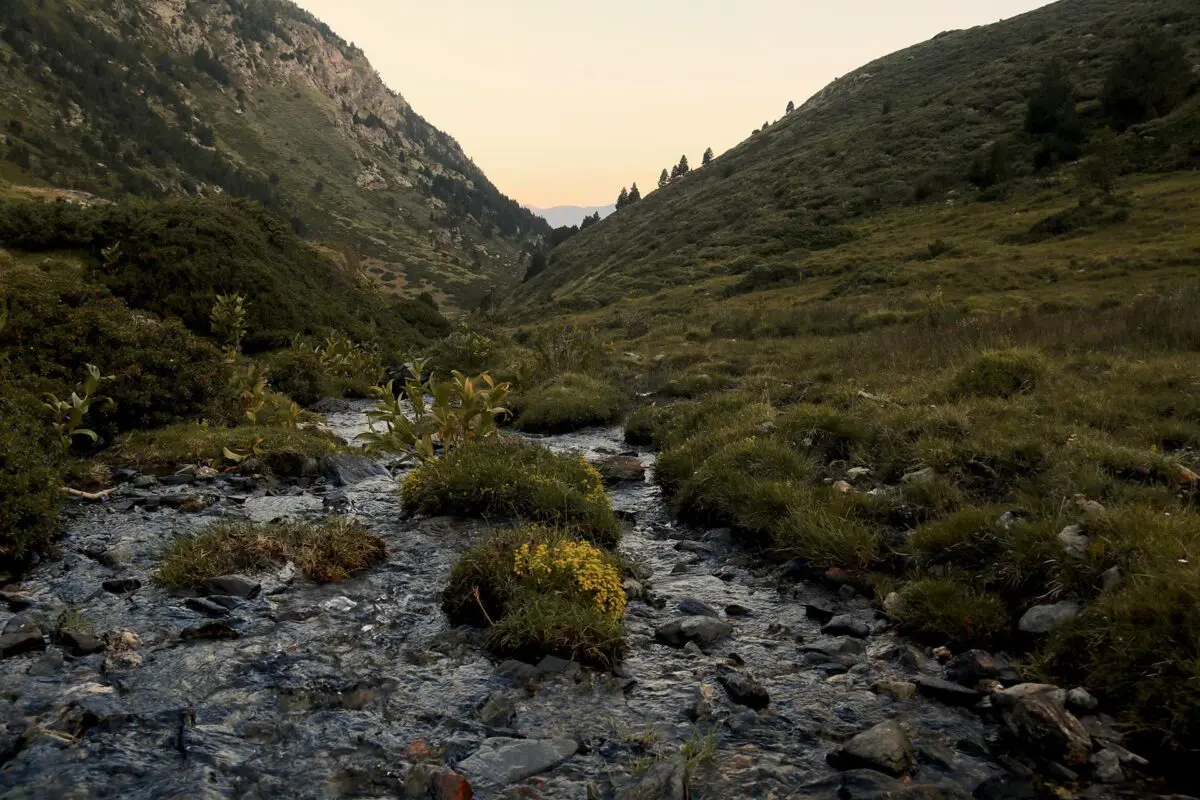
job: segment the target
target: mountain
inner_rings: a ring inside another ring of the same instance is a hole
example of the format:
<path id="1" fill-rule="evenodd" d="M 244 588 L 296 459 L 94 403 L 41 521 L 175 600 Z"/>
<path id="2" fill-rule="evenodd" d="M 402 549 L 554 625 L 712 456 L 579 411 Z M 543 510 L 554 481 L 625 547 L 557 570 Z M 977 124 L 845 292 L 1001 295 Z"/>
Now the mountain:
<path id="1" fill-rule="evenodd" d="M 554 249 L 548 268 L 520 287 L 508 308 L 518 313 L 544 313 L 547 298 L 565 310 L 595 308 L 627 297 L 751 269 L 792 268 L 819 260 L 814 252 L 837 247 L 859 235 L 863 220 L 884 209 L 924 203 L 963 201 L 983 194 L 967 180 L 976 166 L 999 150 L 1014 181 L 1038 181 L 1034 166 L 1042 141 L 1023 134 L 1027 97 L 1050 63 L 1059 59 L 1076 90 L 1077 114 L 1085 126 L 1098 130 L 1104 120 L 1098 97 L 1115 56 L 1148 24 L 1184 42 L 1193 65 L 1200 59 L 1200 21 L 1193 0 L 1149 0 L 1133 4 L 1112 0 L 1066 0 L 994 25 L 943 33 L 929 41 L 872 62 L 826 87 L 793 113 L 753 135 L 709 165 L 693 171 Z M 1135 149 L 1144 166 L 1189 167 L 1200 163 L 1200 98 L 1194 96 L 1171 116 L 1134 129 Z"/>
<path id="2" fill-rule="evenodd" d="M 602 206 L 558 206 L 545 209 L 530 206 L 528 210 L 547 221 L 552 228 L 579 226 L 585 218 L 598 212 L 602 220 L 615 212 L 616 208 L 614 204 Z"/>
<path id="3" fill-rule="evenodd" d="M 388 89 L 362 53 L 308 13 L 283 0 L 114 0 L 107 2 L 17 0 L 0 5 L 0 119 L 5 130 L 0 150 L 0 180 L 78 190 L 105 197 L 227 194 L 252 198 L 291 221 L 295 231 L 325 246 L 351 267 L 374 277 L 391 292 L 412 296 L 426 292 L 460 307 L 471 307 L 493 287 L 515 283 L 548 225 L 502 194 L 451 138 L 425 121 L 400 95 Z"/>

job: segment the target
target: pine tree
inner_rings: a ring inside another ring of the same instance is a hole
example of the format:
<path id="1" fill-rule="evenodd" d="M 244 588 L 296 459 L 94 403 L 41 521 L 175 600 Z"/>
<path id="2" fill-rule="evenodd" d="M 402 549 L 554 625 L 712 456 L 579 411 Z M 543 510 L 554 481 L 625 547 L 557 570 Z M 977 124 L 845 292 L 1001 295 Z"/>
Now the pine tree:
<path id="1" fill-rule="evenodd" d="M 688 162 L 687 156 L 683 155 L 680 162 L 678 166 L 679 176 L 687 175 L 690 169 Z"/>
<path id="2" fill-rule="evenodd" d="M 702 162 L 702 166 L 706 166 L 711 163 L 714 157 L 713 149 L 710 146 L 703 155 Z"/>
<path id="3" fill-rule="evenodd" d="M 638 202 L 642 199 L 640 191 L 637 186 L 636 182 L 634 182 L 628 196 L 628 204 L 631 205 Z"/>
<path id="4" fill-rule="evenodd" d="M 1176 37 L 1161 29 L 1149 28 L 1140 33 L 1120 54 L 1106 81 L 1101 97 L 1105 109 L 1119 130 L 1169 114 L 1188 96 L 1192 81 L 1192 68 L 1183 45 Z"/>
<path id="5" fill-rule="evenodd" d="M 673 166 L 671 171 L 670 178 L 671 182 L 676 179 L 680 176 L 679 168 L 679 164 Z"/>
<path id="6" fill-rule="evenodd" d="M 795 110 L 795 105 L 793 101 L 789 101 L 786 109 L 786 113 L 789 114 L 793 113 Z"/>
<path id="7" fill-rule="evenodd" d="M 659 188 L 663 188 L 670 181 L 670 177 L 666 168 L 664 168 L 659 178 L 658 184 Z"/>
<path id="8" fill-rule="evenodd" d="M 630 198 L 629 192 L 627 188 L 623 187 L 616 202 L 616 209 L 620 210 L 629 204 Z"/>

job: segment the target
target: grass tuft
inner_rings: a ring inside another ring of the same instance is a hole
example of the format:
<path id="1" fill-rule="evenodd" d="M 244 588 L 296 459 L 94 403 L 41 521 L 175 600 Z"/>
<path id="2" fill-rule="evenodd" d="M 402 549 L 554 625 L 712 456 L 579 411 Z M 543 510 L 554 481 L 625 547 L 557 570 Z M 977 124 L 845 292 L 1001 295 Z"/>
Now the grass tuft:
<path id="1" fill-rule="evenodd" d="M 524 431 L 535 433 L 564 433 L 588 427 L 612 424 L 620 418 L 624 405 L 624 398 L 619 389 L 600 379 L 587 375 L 569 373 L 519 399 L 519 409 L 515 426 Z"/>
<path id="2" fill-rule="evenodd" d="M 949 579 L 925 579 L 910 583 L 899 590 L 899 603 L 889 612 L 903 630 L 921 639 L 955 648 L 977 646 L 994 646 L 1007 640 L 1011 627 L 1008 613 L 1002 600 L 991 594 L 975 591 L 960 581 Z"/>
<path id="3" fill-rule="evenodd" d="M 1008 398 L 1034 391 L 1045 378 L 1047 371 L 1046 361 L 1040 353 L 1031 349 L 1011 348 L 1003 350 L 992 350 L 981 353 L 958 370 L 953 381 L 953 391 L 959 396 L 970 396 Z"/>

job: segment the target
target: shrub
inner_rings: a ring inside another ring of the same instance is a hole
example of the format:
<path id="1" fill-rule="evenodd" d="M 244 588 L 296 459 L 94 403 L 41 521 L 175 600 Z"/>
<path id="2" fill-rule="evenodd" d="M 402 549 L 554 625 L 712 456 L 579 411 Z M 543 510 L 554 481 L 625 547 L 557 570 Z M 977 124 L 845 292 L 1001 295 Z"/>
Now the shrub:
<path id="1" fill-rule="evenodd" d="M 822 459 L 824 463 L 840 460 L 851 460 L 862 447 L 870 443 L 874 436 L 871 425 L 854 415 L 830 407 L 807 404 L 799 404 L 781 414 L 775 425 L 775 434 L 798 449 L 807 450 Z"/>
<path id="2" fill-rule="evenodd" d="M 37 413 L 39 404 L 36 398 L 18 391 L 0 376 L 0 388 L 0 561 L 6 569 L 20 566 L 53 549 L 60 527 L 58 514 L 61 502 L 61 480 L 58 468 L 51 454 L 55 451 L 48 435 L 48 427 Z"/>
<path id="3" fill-rule="evenodd" d="M 610 424 L 619 419 L 625 399 L 617 388 L 597 378 L 576 373 L 569 373 L 556 379 L 546 386 L 536 389 L 520 400 L 516 426 L 523 431 L 539 433 L 563 433 L 587 427 Z"/>
<path id="4" fill-rule="evenodd" d="M 503 657 L 519 657 L 535 661 L 548 653 L 604 667 L 613 664 L 625 648 L 620 624 L 626 603 L 616 558 L 594 545 L 575 540 L 561 530 L 532 526 L 497 533 L 461 556 L 443 592 L 443 607 L 452 623 L 491 628 L 486 639 L 489 649 Z"/>
<path id="5" fill-rule="evenodd" d="M 263 525 L 247 522 L 219 522 L 196 534 L 175 540 L 162 555 L 154 578 L 162 585 L 174 589 L 196 587 L 209 578 L 236 573 L 261 573 L 290 560 L 314 581 L 325 583 L 344 580 L 353 572 L 381 562 L 387 557 L 386 544 L 380 537 L 363 529 L 358 522 L 342 518 L 330 518 L 318 524 L 291 522 Z"/>
<path id="6" fill-rule="evenodd" d="M 1045 359 L 1035 350 L 1015 349 L 984 351 L 958 370 L 953 382 L 953 391 L 960 396 L 975 396 L 1009 398 L 1035 390 L 1045 377 L 1047 370 Z"/>
<path id="7" fill-rule="evenodd" d="M 665 422 L 670 413 L 670 409 L 659 406 L 643 406 L 630 415 L 625 425 L 624 439 L 628 444 L 640 446 L 650 446 L 659 444 Z"/>
<path id="8" fill-rule="evenodd" d="M 925 579 L 910 583 L 900 589 L 898 604 L 888 612 L 903 629 L 913 635 L 937 644 L 945 644 L 953 648 L 974 646 L 993 647 L 1004 642 L 1010 633 L 1010 621 L 1003 602 L 991 594 L 976 591 L 962 581 L 950 579 Z"/>
<path id="9" fill-rule="evenodd" d="M 998 522 L 1003 512 L 995 508 L 985 507 L 966 509 L 941 520 L 921 526 L 908 540 L 908 548 L 920 566 L 951 565 L 977 570 L 987 568 L 1003 551 L 1002 530 Z"/>
<path id="10" fill-rule="evenodd" d="M 443 458 L 426 462 L 411 472 L 402 485 L 402 496 L 405 507 L 416 513 L 435 514 L 458 514 L 489 517 L 510 517 L 572 529 L 587 538 L 606 546 L 615 544 L 620 538 L 621 526 L 613 514 L 600 474 L 579 457 L 556 454 L 542 447 L 517 440 L 494 438 L 476 442 L 457 448 Z"/>
<path id="11" fill-rule="evenodd" d="M 232 367 L 216 347 L 192 335 L 179 324 L 132 312 L 104 289 L 87 284 L 77 272 L 62 264 L 45 271 L 19 267 L 4 274 L 9 311 L 7 336 L 22 344 L 11 351 L 12 364 L 28 377 L 26 382 L 39 391 L 66 395 L 90 362 L 102 365 L 105 375 L 114 376 L 104 383 L 104 393 L 114 400 L 113 408 L 94 408 L 88 424 L 104 438 L 122 431 L 158 427 L 182 418 L 207 416 L 222 417 L 231 413 L 229 391 Z"/>
<path id="12" fill-rule="evenodd" d="M 313 351 L 305 348 L 291 348 L 269 354 L 262 359 L 271 386 L 274 390 L 287 396 L 301 406 L 307 407 L 332 394 L 336 391 L 320 357 Z"/>

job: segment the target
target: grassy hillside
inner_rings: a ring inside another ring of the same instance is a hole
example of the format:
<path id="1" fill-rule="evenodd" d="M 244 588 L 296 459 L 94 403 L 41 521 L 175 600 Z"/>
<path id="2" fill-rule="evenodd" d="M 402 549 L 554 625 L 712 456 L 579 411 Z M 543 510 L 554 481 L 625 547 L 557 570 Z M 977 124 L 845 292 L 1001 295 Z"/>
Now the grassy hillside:
<path id="1" fill-rule="evenodd" d="M 1105 0 L 1066 0 L 990 27 L 944 33 L 930 41 L 878 60 L 838 80 L 797 110 L 720 157 L 573 238 L 554 251 L 549 269 L 522 286 L 509 306 L 517 313 L 540 314 L 548 298 L 564 309 L 581 310 L 728 272 L 773 267 L 821 270 L 832 249 L 863 234 L 871 216 L 881 210 L 918 204 L 960 203 L 1039 191 L 1038 160 L 1048 137 L 1024 132 L 1028 98 L 1050 62 L 1060 61 L 1075 91 L 1072 99 L 1081 134 L 1085 137 L 1107 122 L 1099 97 L 1114 61 L 1147 24 L 1182 42 L 1193 65 L 1200 57 L 1200 20 L 1189 0 L 1156 0 L 1134 4 Z M 1134 166 L 1140 169 L 1194 167 L 1200 154 L 1200 98 L 1193 97 L 1166 119 L 1133 128 L 1126 138 Z M 983 190 L 968 179 L 1003 141 L 1004 170 Z M 874 265 L 884 273 L 897 267 L 893 262 Z"/>
<path id="2" fill-rule="evenodd" d="M 229 194 L 253 199 L 287 218 L 297 233 L 326 244 L 352 267 L 370 275 L 391 292 L 413 296 L 425 291 L 461 307 L 473 307 L 493 286 L 511 284 L 523 274 L 527 250 L 549 227 L 500 193 L 450 137 L 429 125 L 400 97 L 385 87 L 362 54 L 292 3 L 270 0 L 258 3 L 121 0 L 100 6 L 67 0 L 37 1 L 6 3 L 0 11 L 0 78 L 7 88 L 0 100 L 0 178 L 11 183 L 77 189 L 103 197 Z"/>

